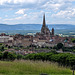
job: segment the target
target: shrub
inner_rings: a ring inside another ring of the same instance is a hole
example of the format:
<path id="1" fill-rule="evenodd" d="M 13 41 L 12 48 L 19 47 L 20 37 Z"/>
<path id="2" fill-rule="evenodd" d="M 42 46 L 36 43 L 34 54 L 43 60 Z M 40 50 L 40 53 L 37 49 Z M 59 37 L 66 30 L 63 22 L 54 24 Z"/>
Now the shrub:
<path id="1" fill-rule="evenodd" d="M 17 58 L 19 60 L 23 58 L 23 55 L 19 54 L 18 53 Z"/>
<path id="2" fill-rule="evenodd" d="M 16 55 L 12 53 L 8 52 L 4 52 L 3 55 L 3 59 L 6 60 L 4 59 L 9 60 L 15 60 L 16 59 Z"/>

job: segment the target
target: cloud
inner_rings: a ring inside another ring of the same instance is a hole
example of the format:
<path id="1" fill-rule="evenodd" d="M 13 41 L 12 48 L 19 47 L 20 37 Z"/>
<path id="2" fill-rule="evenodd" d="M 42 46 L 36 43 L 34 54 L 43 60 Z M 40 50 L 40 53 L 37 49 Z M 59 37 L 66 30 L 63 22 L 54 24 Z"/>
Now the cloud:
<path id="1" fill-rule="evenodd" d="M 11 3 L 15 4 L 19 4 L 26 3 L 24 4 L 30 3 L 34 3 L 38 0 L 0 0 L 0 3 L 1 5 L 6 4 L 10 4 Z"/>
<path id="2" fill-rule="evenodd" d="M 2 19 L 1 16 L 0 19 Z"/>
<path id="3" fill-rule="evenodd" d="M 20 20 L 26 18 L 27 14 L 23 14 L 25 15 L 13 18 L 5 19 L 3 20 L 5 21 L 9 21 L 16 20 Z"/>
<path id="4" fill-rule="evenodd" d="M 14 14 L 24 14 L 25 10 L 26 9 L 21 9 Z"/>
<path id="5" fill-rule="evenodd" d="M 22 15 L 25 17 L 28 15 L 26 14 Z"/>
<path id="6" fill-rule="evenodd" d="M 27 8 L 29 9 L 33 8 L 32 9 L 34 8 L 35 9 L 44 9 L 51 10 L 49 9 L 54 10 L 60 10 L 58 9 L 62 10 L 67 8 L 71 6 L 72 2 L 75 1 L 75 0 L 0 0 L 0 8 L 5 9 L 3 8 L 7 8 L 18 9 L 16 8 L 21 9 Z M 22 13 L 23 13 L 23 12 L 22 11 Z"/>
<path id="7" fill-rule="evenodd" d="M 55 14 L 52 14 L 52 17 L 61 18 L 67 18 L 68 19 L 75 18 L 75 8 L 72 9 L 61 11 Z"/>
<path id="8" fill-rule="evenodd" d="M 47 1 L 43 6 L 42 4 L 42 8 L 44 8 L 48 10 L 50 10 L 50 9 L 55 11 L 60 10 L 65 10 L 70 7 L 73 6 L 72 3 L 74 1 L 75 1 L 75 0 L 72 0 L 73 1 L 69 0 L 51 0 Z"/>
<path id="9" fill-rule="evenodd" d="M 3 15 L 1 15 L 2 19 L 3 19 L 8 22 L 13 22 L 14 23 L 18 22 L 18 23 L 22 22 L 22 23 L 26 22 L 27 24 L 27 21 L 33 23 L 31 22 L 36 23 L 41 23 L 41 22 L 43 15 L 44 11 L 46 13 L 47 21 L 48 19 L 49 21 L 52 14 L 52 19 L 50 20 L 54 20 L 56 17 L 56 19 L 61 18 L 71 19 L 72 21 L 72 18 L 75 18 L 75 7 L 74 3 L 75 5 L 75 0 L 0 0 L 0 9 L 4 9 L 0 11 L 3 12 Z M 9 10 L 10 9 L 12 10 Z"/>

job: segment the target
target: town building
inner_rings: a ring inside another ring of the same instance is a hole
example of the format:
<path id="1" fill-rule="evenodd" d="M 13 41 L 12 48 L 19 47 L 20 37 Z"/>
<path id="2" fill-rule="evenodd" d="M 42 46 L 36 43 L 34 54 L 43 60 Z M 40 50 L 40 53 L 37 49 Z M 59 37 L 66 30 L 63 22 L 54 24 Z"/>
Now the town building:
<path id="1" fill-rule="evenodd" d="M 13 37 L 9 35 L 4 34 L 6 33 L 1 33 L 0 36 L 0 43 L 6 43 L 6 45 L 9 41 L 13 41 Z"/>
<path id="2" fill-rule="evenodd" d="M 13 45 L 15 46 L 19 46 L 17 47 L 22 46 L 26 47 L 32 44 L 33 36 L 29 35 L 25 35 L 17 34 L 13 37 L 14 41 L 13 39 Z"/>

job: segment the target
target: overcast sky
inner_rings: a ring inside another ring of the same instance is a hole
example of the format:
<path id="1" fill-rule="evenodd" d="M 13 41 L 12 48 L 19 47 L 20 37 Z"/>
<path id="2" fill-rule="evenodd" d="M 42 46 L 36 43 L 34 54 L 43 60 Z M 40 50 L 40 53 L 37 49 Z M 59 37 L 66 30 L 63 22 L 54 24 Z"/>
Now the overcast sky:
<path id="1" fill-rule="evenodd" d="M 41 24 L 42 22 L 43 15 L 45 12 L 46 16 L 46 23 L 49 24 L 74 24 L 75 26 L 75 0 L 0 0 L 0 23 L 7 24 L 22 24 L 20 23 L 25 24 Z"/>

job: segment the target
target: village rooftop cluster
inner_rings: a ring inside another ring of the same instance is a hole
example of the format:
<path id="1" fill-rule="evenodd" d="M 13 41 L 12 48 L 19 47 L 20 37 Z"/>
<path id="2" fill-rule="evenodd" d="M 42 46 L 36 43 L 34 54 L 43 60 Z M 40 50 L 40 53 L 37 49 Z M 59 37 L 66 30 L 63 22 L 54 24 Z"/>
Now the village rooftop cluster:
<path id="1" fill-rule="evenodd" d="M 74 43 L 71 41 L 72 37 L 63 37 L 56 35 L 54 35 L 54 28 L 51 29 L 53 30 L 49 30 L 49 29 L 46 24 L 45 18 L 45 14 L 44 13 L 43 20 L 43 26 L 42 24 L 41 32 L 40 33 L 36 33 L 35 36 L 29 35 L 23 35 L 19 34 L 13 35 L 6 35 L 5 33 L 1 33 L 0 36 L 0 43 L 2 43 L 7 46 L 14 47 L 14 46 L 17 47 L 26 47 L 34 45 L 35 46 L 38 48 L 39 47 L 53 47 L 57 45 L 58 43 L 62 43 L 64 46 L 65 47 L 71 47 L 75 46 L 75 43 Z M 19 50 L 15 52 L 17 53 L 21 52 L 20 53 L 22 52 L 23 54 L 30 53 L 34 53 L 36 52 L 32 50 L 32 49 L 26 52 L 26 49 L 22 49 L 24 50 Z M 8 51 L 12 51 L 14 49 L 10 50 L 6 50 Z"/>

